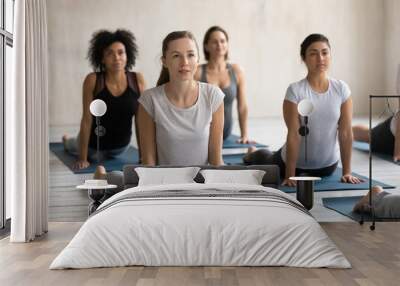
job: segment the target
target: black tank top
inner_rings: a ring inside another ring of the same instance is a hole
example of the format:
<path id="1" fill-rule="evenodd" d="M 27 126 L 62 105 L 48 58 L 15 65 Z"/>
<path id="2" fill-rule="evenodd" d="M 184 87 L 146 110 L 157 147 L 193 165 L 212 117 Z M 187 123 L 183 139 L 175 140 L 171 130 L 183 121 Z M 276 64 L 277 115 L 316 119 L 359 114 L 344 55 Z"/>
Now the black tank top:
<path id="1" fill-rule="evenodd" d="M 107 104 L 107 111 L 100 119 L 100 123 L 105 129 L 105 135 L 100 137 L 99 150 L 107 150 L 121 148 L 128 145 L 130 143 L 132 132 L 132 117 L 136 114 L 138 107 L 138 99 L 140 94 L 137 82 L 137 78 L 135 72 L 128 72 L 126 73 L 128 84 L 126 90 L 121 95 L 116 97 L 111 94 L 105 83 L 105 73 L 96 73 L 96 84 L 93 99 L 101 99 Z M 89 143 L 89 147 L 95 149 L 97 148 L 97 137 L 94 131 L 96 127 L 96 118 L 92 115 L 92 123 Z"/>

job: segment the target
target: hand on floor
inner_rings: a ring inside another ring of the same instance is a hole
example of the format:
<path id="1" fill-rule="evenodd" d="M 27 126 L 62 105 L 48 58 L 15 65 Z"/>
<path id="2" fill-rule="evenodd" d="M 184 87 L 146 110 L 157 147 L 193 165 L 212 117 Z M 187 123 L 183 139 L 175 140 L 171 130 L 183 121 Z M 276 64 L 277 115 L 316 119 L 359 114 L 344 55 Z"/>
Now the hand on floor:
<path id="1" fill-rule="evenodd" d="M 346 174 L 341 177 L 341 182 L 345 183 L 358 184 L 362 182 L 364 182 L 364 180 L 357 177 L 353 176 L 350 174 Z"/>
<path id="2" fill-rule="evenodd" d="M 296 181 L 292 180 L 288 179 L 290 178 L 285 178 L 283 182 L 282 181 L 282 186 L 284 186 L 295 187 L 296 185 Z"/>
<path id="3" fill-rule="evenodd" d="M 236 143 L 245 144 L 253 144 L 257 143 L 253 140 L 251 140 L 245 136 L 243 137 L 242 137 L 236 140 Z"/>
<path id="4" fill-rule="evenodd" d="M 73 166 L 73 169 L 83 169 L 89 167 L 90 163 L 86 160 L 79 160 L 75 162 Z"/>

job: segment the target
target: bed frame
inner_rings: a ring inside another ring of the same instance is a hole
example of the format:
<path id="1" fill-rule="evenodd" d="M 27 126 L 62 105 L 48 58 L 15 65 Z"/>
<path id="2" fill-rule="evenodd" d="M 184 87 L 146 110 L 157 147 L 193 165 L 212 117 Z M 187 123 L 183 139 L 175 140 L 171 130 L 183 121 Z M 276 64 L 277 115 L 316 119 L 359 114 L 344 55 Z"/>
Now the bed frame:
<path id="1" fill-rule="evenodd" d="M 197 166 L 204 170 L 205 169 L 235 170 L 247 170 L 251 169 L 262 170 L 267 171 L 262 180 L 262 185 L 267 187 L 278 188 L 280 184 L 280 171 L 278 165 L 251 165 L 247 166 L 233 165 L 215 166 L 208 165 L 204 166 Z M 136 167 L 144 167 L 141 165 L 125 165 L 123 169 L 123 184 L 125 189 L 138 186 L 139 178 L 135 170 Z M 204 179 L 200 173 L 193 179 L 198 183 L 204 183 Z M 155 166 L 150 168 L 171 167 L 183 167 L 181 166 Z"/>

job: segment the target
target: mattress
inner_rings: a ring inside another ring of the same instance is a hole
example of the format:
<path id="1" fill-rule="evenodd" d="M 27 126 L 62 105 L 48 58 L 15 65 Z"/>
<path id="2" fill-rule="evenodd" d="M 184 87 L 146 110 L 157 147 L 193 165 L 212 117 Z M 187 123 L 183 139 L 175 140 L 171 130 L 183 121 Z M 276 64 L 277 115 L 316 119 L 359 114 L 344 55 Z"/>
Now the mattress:
<path id="1" fill-rule="evenodd" d="M 140 186 L 125 190 L 110 198 L 101 205 L 95 213 L 91 215 L 71 241 L 50 265 L 50 269 L 112 267 L 137 265 L 152 266 L 276 266 L 311 267 L 350 268 L 350 264 L 343 254 L 330 239 L 318 223 L 304 207 L 292 197 L 276 189 L 254 185 L 224 184 L 192 184 Z"/>

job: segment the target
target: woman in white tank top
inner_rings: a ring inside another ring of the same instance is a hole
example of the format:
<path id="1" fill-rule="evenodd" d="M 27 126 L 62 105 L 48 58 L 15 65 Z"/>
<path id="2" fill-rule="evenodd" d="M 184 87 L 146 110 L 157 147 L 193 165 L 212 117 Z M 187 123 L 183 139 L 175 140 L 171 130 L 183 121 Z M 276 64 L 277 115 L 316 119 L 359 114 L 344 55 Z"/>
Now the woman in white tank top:
<path id="1" fill-rule="evenodd" d="M 163 42 L 162 53 L 162 59 L 163 67 L 156 87 L 145 91 L 139 100 L 140 105 L 138 112 L 140 143 L 142 154 L 142 164 L 147 165 L 202 165 L 207 164 L 222 165 L 222 138 L 224 119 L 224 107 L 223 103 L 224 95 L 218 87 L 196 81 L 194 77 L 198 64 L 198 47 L 192 34 L 187 31 L 177 31 L 167 35 Z"/>
<path id="2" fill-rule="evenodd" d="M 303 173 L 314 176 L 324 176 L 332 174 L 335 170 L 340 158 L 343 166 L 341 182 L 352 183 L 360 183 L 360 179 L 351 175 L 352 131 L 351 127 L 352 113 L 352 102 L 347 84 L 342 81 L 329 78 L 327 74 L 331 62 L 330 45 L 328 39 L 320 34 L 310 34 L 301 45 L 301 57 L 307 68 L 307 76 L 303 80 L 291 84 L 287 90 L 283 106 L 284 119 L 288 130 L 286 144 L 278 151 L 274 153 L 263 149 L 247 154 L 244 158 L 245 163 L 260 164 L 272 163 L 280 166 L 283 179 L 283 185 L 295 186 L 296 182 L 288 178 Z M 299 134 L 300 122 L 297 108 L 299 102 L 304 99 L 310 100 L 314 106 L 314 110 L 309 117 L 308 153 L 306 162 L 304 151 L 304 139 Z"/>

